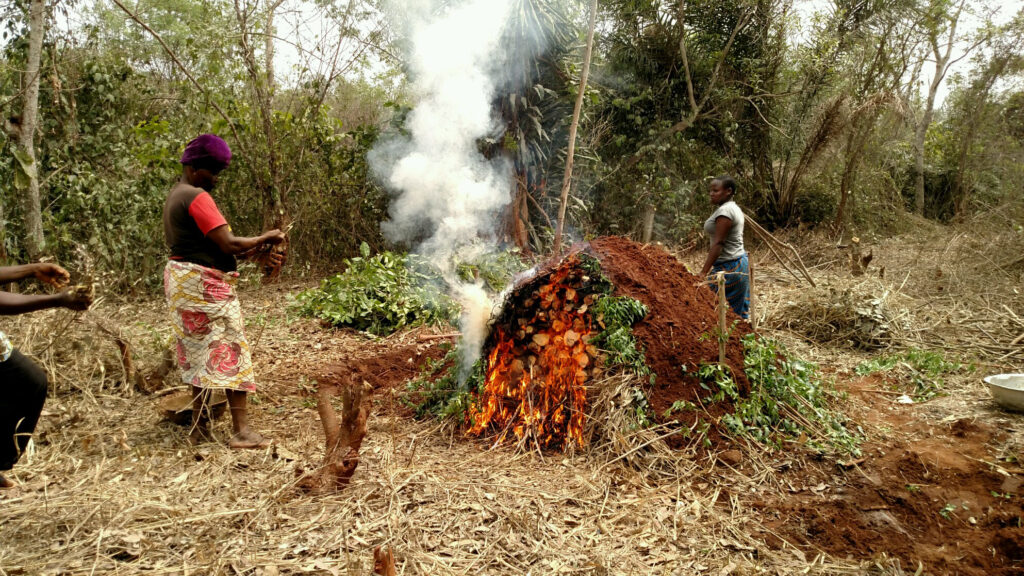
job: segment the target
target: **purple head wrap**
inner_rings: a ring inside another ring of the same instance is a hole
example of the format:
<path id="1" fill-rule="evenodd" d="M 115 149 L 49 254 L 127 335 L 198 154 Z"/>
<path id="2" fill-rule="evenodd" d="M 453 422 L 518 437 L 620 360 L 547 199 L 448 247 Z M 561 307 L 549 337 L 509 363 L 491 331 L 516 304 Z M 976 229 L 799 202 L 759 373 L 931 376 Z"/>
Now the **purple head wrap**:
<path id="1" fill-rule="evenodd" d="M 188 143 L 181 158 L 180 163 L 184 165 L 190 165 L 196 168 L 204 168 L 216 171 L 222 170 L 228 166 L 232 157 L 230 147 L 223 139 L 213 134 L 202 134 Z"/>

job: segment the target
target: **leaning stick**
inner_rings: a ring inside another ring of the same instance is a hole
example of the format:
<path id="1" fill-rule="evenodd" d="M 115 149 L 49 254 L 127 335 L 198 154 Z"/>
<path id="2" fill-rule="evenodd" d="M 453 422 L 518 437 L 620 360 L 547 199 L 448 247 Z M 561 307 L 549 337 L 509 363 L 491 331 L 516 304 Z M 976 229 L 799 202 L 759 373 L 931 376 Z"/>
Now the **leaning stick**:
<path id="1" fill-rule="evenodd" d="M 443 339 L 456 338 L 461 336 L 461 332 L 454 332 L 452 333 L 439 334 L 425 335 L 420 335 L 418 338 L 419 341 L 423 342 Z"/>
<path id="2" fill-rule="evenodd" d="M 795 247 L 776 238 L 761 226 L 749 215 L 745 215 L 745 223 L 749 225 L 756 235 L 768 246 L 770 251 L 776 256 L 784 267 L 799 280 L 804 279 L 814 288 L 816 285 L 806 268 L 799 253 Z M 795 273 L 789 266 L 776 247 L 783 249 L 792 253 L 790 263 L 801 272 L 802 278 Z"/>
<path id="3" fill-rule="evenodd" d="M 715 281 L 718 288 L 718 306 L 717 304 L 719 331 L 718 339 L 719 341 L 719 365 L 725 367 L 726 351 L 726 345 L 728 337 L 727 324 L 727 303 L 725 291 L 726 282 L 724 272 L 718 272 L 715 276 Z"/>
<path id="4" fill-rule="evenodd" d="M 766 238 L 758 234 L 758 235 L 783 267 L 792 275 L 795 277 L 798 282 L 804 279 L 794 271 L 788 264 L 785 258 L 777 252 L 773 244 Z"/>

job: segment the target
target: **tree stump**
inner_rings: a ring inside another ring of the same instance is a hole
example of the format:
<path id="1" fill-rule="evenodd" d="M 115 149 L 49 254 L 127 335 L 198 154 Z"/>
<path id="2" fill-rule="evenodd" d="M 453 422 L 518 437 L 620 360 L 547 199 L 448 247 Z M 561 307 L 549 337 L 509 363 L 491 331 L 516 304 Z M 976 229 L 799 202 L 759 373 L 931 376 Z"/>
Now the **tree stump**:
<path id="1" fill-rule="evenodd" d="M 389 547 L 388 548 L 376 547 L 374 550 L 374 574 L 381 576 L 397 576 L 397 572 L 395 564 L 395 559 L 393 549 Z"/>
<path id="2" fill-rule="evenodd" d="M 305 491 L 316 492 L 341 491 L 349 484 L 359 462 L 359 451 L 363 440 L 367 432 L 367 420 L 370 409 L 372 387 L 364 381 L 361 385 L 350 384 L 342 387 L 334 384 L 321 385 L 317 392 L 317 409 L 325 434 L 325 454 L 323 464 L 319 469 L 305 476 L 299 483 Z M 342 404 L 340 419 L 331 402 L 332 396 L 341 396 Z"/>

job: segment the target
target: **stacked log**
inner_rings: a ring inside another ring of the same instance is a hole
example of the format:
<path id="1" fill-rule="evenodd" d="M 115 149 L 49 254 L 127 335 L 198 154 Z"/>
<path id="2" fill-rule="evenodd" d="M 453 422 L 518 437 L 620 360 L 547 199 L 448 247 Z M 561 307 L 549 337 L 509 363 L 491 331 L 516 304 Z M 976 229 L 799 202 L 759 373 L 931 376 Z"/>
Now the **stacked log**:
<path id="1" fill-rule="evenodd" d="M 525 445 L 543 448 L 585 445 L 583 434 L 586 409 L 586 385 L 600 374 L 600 351 L 589 341 L 596 333 L 590 311 L 606 285 L 599 279 L 590 277 L 582 264 L 587 255 L 574 254 L 561 262 L 554 270 L 540 273 L 517 285 L 510 294 L 485 346 L 487 361 L 483 388 L 468 412 L 469 433 L 479 435 L 489 431 L 496 433 L 498 443 L 513 435 Z"/>

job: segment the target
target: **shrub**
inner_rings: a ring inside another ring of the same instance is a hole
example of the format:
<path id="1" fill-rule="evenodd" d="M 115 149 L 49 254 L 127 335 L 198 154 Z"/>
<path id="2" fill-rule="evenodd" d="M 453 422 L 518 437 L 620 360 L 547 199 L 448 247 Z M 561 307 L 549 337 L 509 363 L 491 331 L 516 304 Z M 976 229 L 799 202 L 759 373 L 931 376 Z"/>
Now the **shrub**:
<path id="1" fill-rule="evenodd" d="M 349 327 L 379 336 L 390 334 L 404 327 L 434 323 L 454 323 L 458 314 L 457 306 L 442 290 L 442 282 L 437 272 L 424 262 L 413 257 L 387 251 L 371 256 L 369 245 L 362 243 L 361 256 L 345 260 L 346 271 L 321 281 L 321 286 L 301 293 L 296 297 L 300 312 L 305 315 L 318 318 L 336 326 Z"/>

